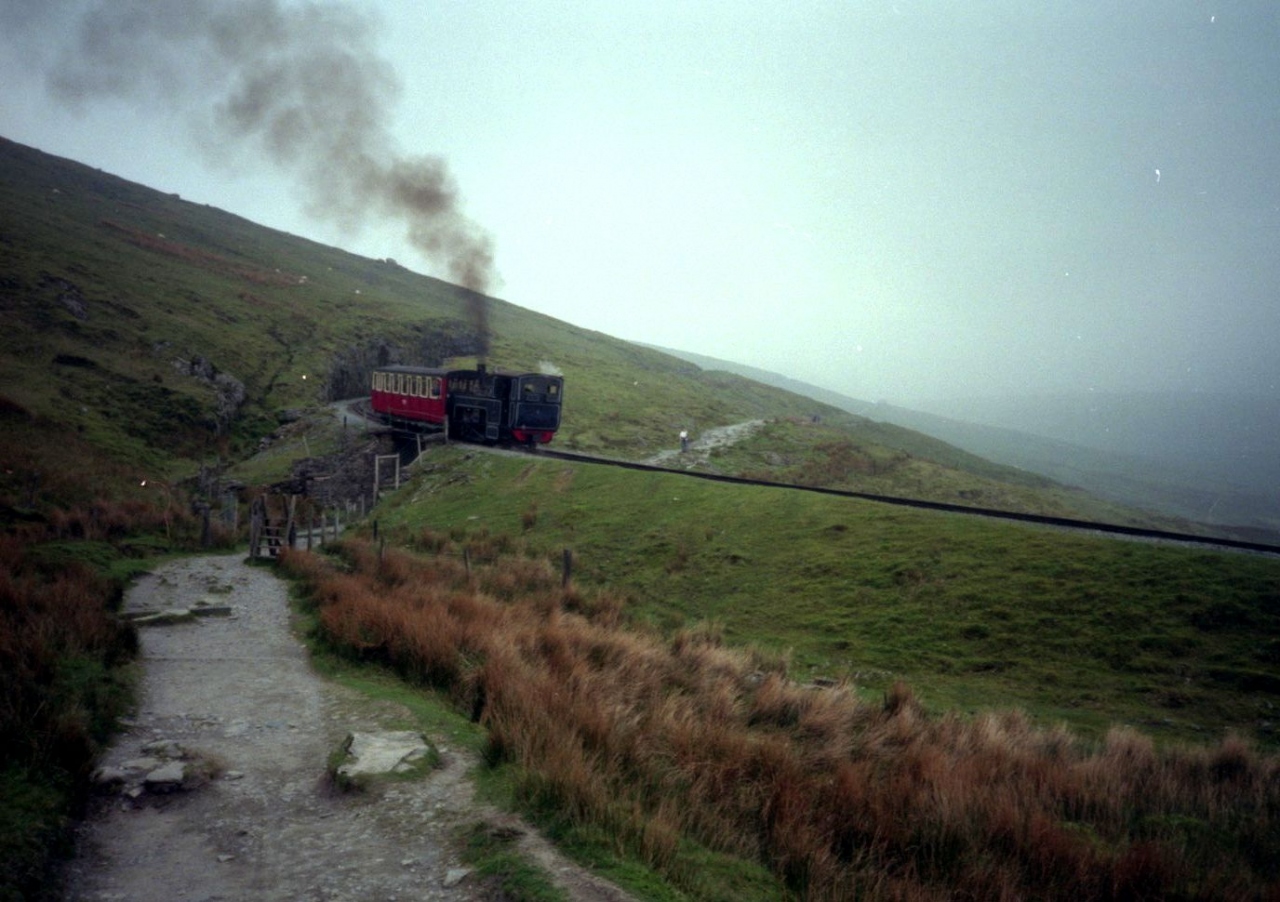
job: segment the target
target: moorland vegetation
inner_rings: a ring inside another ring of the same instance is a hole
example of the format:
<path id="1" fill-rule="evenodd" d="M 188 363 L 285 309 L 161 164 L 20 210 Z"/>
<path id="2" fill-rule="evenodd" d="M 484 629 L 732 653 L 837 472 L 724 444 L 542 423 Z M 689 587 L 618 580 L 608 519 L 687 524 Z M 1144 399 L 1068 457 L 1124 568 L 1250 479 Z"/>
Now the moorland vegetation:
<path id="1" fill-rule="evenodd" d="M 586 591 L 565 583 L 545 560 L 517 555 L 510 541 L 471 542 L 465 564 L 450 536 L 428 531 L 417 537 L 418 554 L 357 541 L 342 542 L 332 560 L 304 552 L 285 554 L 284 568 L 303 583 L 324 644 L 356 661 L 390 667 L 408 681 L 440 690 L 486 729 L 488 766 L 516 768 L 514 795 L 523 806 L 568 841 L 640 858 L 687 898 L 930 899 L 977 898 L 1103 899 L 1258 898 L 1276 890 L 1280 763 L 1237 734 L 1205 747 L 1162 747 L 1132 728 L 1112 727 L 1101 743 L 1084 742 L 1062 725 L 1044 728 L 1017 711 L 930 715 L 900 681 L 876 701 L 867 701 L 849 683 L 798 684 L 783 659 L 753 649 L 728 646 L 714 629 L 699 626 L 666 633 L 629 624 L 624 600 L 610 590 Z"/>
<path id="2" fill-rule="evenodd" d="M 453 449 L 438 449 L 376 511 L 386 549 L 349 541 L 335 557 L 295 556 L 287 567 L 308 589 L 320 643 L 362 667 L 390 668 L 419 690 L 440 693 L 484 726 L 490 772 L 504 775 L 517 802 L 586 855 L 638 857 L 663 876 L 651 898 L 884 897 L 1230 898 L 1275 895 L 1280 855 L 1273 705 L 1280 703 L 1280 576 L 1268 558 L 1141 545 L 756 489 L 713 487 L 671 474 L 630 474 Z M 362 259 L 0 140 L 0 610 L 0 898 L 30 897 L 65 838 L 96 753 L 127 704 L 136 636 L 116 615 L 123 585 L 154 557 L 244 537 L 207 535 L 195 511 L 209 508 L 212 485 L 254 488 L 289 476 L 291 463 L 347 441 L 327 403 L 362 386 L 367 367 L 391 360 L 436 364 L 479 347 L 462 290 L 383 260 Z M 491 359 L 512 369 L 552 364 L 567 376 L 566 419 L 558 444 L 638 460 L 672 446 L 677 431 L 763 420 L 753 437 L 695 464 L 722 472 L 1161 527 L 1175 525 L 795 395 L 697 366 L 490 299 Z M 575 578 L 564 586 L 550 563 L 571 548 Z"/>
<path id="3" fill-rule="evenodd" d="M 82 812 L 96 760 L 134 702 L 134 662 L 139 644 L 135 627 L 119 616 L 125 584 L 146 566 L 147 557 L 168 550 L 198 550 L 202 524 L 189 510 L 142 500 L 112 500 L 105 497 L 78 507 L 44 509 L 15 523 L 6 497 L 6 510 L 11 518 L 0 538 L 0 760 L 0 900 L 41 899 L 56 885 L 50 868 L 58 856 L 68 853 L 73 819 Z M 227 544 L 233 537 L 221 533 L 215 539 Z"/>

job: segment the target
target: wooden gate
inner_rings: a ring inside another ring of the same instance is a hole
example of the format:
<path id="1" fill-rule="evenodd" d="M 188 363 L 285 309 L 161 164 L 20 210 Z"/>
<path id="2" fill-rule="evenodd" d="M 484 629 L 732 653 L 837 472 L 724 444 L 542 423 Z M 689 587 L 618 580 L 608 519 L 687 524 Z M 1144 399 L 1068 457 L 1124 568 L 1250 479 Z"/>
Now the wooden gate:
<path id="1" fill-rule="evenodd" d="M 250 529 L 250 558 L 255 559 L 263 557 L 277 557 L 283 547 L 293 548 L 296 535 L 295 515 L 297 496 L 261 495 L 252 501 Z"/>

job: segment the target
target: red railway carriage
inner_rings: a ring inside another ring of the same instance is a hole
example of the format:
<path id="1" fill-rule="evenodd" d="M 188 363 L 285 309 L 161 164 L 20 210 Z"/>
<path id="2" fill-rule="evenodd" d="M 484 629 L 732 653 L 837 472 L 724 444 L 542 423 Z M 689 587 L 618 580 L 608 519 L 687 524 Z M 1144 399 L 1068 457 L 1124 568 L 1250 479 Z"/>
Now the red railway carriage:
<path id="1" fill-rule="evenodd" d="M 410 429 L 447 428 L 449 436 L 468 441 L 489 442 L 513 442 L 531 445 L 550 443 L 559 426 L 564 379 L 557 375 L 492 371 L 481 364 L 474 369 L 447 370 L 405 366 L 387 366 L 374 370 L 371 391 L 372 409 L 393 425 Z"/>
<path id="2" fill-rule="evenodd" d="M 401 420 L 411 424 L 420 424 L 442 427 L 446 420 L 446 386 L 447 372 L 443 370 L 404 366 L 387 366 L 373 372 L 371 391 L 371 406 L 375 412 L 392 421 Z"/>

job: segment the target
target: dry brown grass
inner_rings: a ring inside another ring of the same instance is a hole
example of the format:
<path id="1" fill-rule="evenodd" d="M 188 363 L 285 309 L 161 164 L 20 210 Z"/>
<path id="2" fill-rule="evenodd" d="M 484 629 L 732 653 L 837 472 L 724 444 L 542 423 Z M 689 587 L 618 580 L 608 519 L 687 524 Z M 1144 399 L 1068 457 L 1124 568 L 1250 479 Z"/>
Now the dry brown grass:
<path id="1" fill-rule="evenodd" d="M 268 287 L 295 287 L 306 283 L 306 279 L 296 274 L 247 266 L 215 253 L 178 242 L 153 233 L 145 232 L 111 220 L 103 219 L 99 225 L 123 236 L 126 241 L 138 247 L 185 261 L 217 273 L 239 277 L 253 284 Z"/>
<path id="2" fill-rule="evenodd" d="M 31 554 L 31 537 L 0 537 L 0 898 L 36 898 L 43 886 L 54 850 L 65 847 L 68 818 L 87 788 L 91 768 L 116 719 L 129 703 L 129 693 L 118 668 L 129 661 L 137 648 L 136 632 L 110 614 L 117 588 L 76 562 L 55 567 Z"/>
<path id="3" fill-rule="evenodd" d="M 788 680 L 782 666 L 723 645 L 714 629 L 687 630 L 668 638 L 625 627 L 617 598 L 594 603 L 576 589 L 562 590 L 550 566 L 497 557 L 467 578 L 450 557 L 383 556 L 357 543 L 342 543 L 349 574 L 307 555 L 289 554 L 283 562 L 309 583 L 330 641 L 354 654 L 384 660 L 411 676 L 445 686 L 488 728 L 490 759 L 516 762 L 522 770 L 521 793 L 527 803 L 608 830 L 618 842 L 680 882 L 680 837 L 766 863 L 808 899 L 1049 899 L 1280 898 L 1280 763 L 1236 736 L 1206 748 L 1160 749 L 1136 731 L 1116 727 L 1096 749 L 1078 741 L 1064 728 L 1040 729 L 1018 712 L 929 718 L 906 685 L 897 685 L 875 705 L 862 700 L 851 686 L 803 687 Z"/>
<path id="4" fill-rule="evenodd" d="M 113 587 L 85 566 L 70 563 L 51 575 L 29 564 L 27 558 L 9 542 L 3 543 L 5 567 L 0 570 L 0 716 L 0 767 L 53 765 L 76 777 L 84 776 L 120 702 L 99 682 L 108 669 L 128 659 L 136 650 L 136 633 L 109 612 Z"/>
<path id="5" fill-rule="evenodd" d="M 17 405 L 0 400 L 0 516 L 5 526 L 0 538 L 0 784 L 0 897 L 22 897 L 41 883 L 50 856 L 62 841 L 72 810 L 83 797 L 96 756 L 131 699 L 126 666 L 137 649 L 137 632 L 114 615 L 123 587 L 97 574 L 142 547 L 154 548 L 153 538 L 161 534 L 169 547 L 198 547 L 201 526 L 181 488 L 169 484 L 143 485 L 131 466 L 106 460 L 74 432 L 62 430 L 55 441 L 34 417 Z M 211 539 L 229 545 L 235 538 L 213 528 Z"/>

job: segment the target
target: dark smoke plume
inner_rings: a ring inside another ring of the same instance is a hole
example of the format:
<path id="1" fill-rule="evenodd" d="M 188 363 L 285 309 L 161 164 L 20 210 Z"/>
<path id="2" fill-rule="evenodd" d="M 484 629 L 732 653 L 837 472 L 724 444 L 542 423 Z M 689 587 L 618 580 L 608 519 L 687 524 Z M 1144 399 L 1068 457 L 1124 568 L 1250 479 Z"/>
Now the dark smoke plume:
<path id="1" fill-rule="evenodd" d="M 408 238 L 430 263 L 443 268 L 450 280 L 481 295 L 494 283 L 492 242 L 460 209 L 457 190 L 444 161 L 433 156 L 406 156 L 397 152 L 388 127 L 389 111 L 401 88 L 389 64 L 375 53 L 376 22 L 353 5 L 323 1 L 288 3 L 277 0 L 91 0 L 87 3 L 15 0 L 9 14 L 15 22 L 37 18 L 74 22 L 71 40 L 52 64 L 49 81 L 55 96 L 72 105 L 103 98 L 163 105 L 190 116 L 201 144 L 214 154 L 234 155 L 258 149 L 302 184 L 308 213 L 354 229 L 372 217 L 393 217 L 406 223 Z M 487 343 L 482 308 L 475 325 Z"/>

